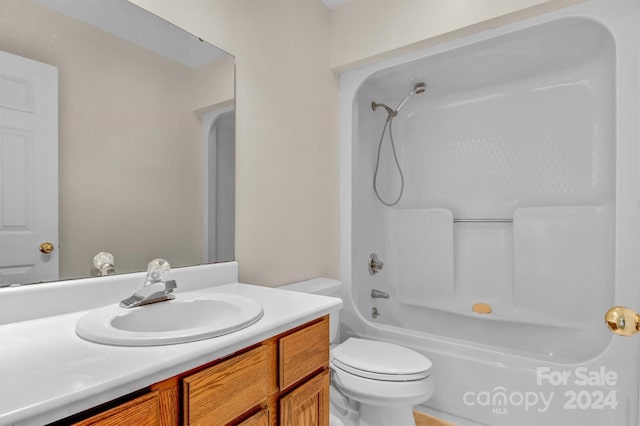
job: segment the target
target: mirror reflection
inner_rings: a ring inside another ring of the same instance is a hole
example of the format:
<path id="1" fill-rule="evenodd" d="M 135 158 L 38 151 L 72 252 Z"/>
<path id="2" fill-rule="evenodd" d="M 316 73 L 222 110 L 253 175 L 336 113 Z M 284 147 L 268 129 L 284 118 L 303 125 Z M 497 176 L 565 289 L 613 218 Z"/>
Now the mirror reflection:
<path id="1" fill-rule="evenodd" d="M 0 231 L 0 286 L 92 276 L 99 274 L 92 261 L 100 251 L 113 254 L 115 273 L 142 271 L 151 259 L 164 257 L 174 267 L 234 259 L 234 57 L 124 0 L 0 0 L 0 9 L 3 19 L 0 29 Z"/>

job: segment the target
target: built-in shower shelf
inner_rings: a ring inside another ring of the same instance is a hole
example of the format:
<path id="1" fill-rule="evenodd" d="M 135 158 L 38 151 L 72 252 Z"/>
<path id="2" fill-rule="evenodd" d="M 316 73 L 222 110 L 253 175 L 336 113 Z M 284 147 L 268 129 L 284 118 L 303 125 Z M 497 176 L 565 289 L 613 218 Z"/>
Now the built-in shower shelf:
<path id="1" fill-rule="evenodd" d="M 566 329 L 577 330 L 587 327 L 586 322 L 581 322 L 571 319 L 527 308 L 500 305 L 499 303 L 484 302 L 489 304 L 492 308 L 492 312 L 488 314 L 483 314 L 477 313 L 472 310 L 473 303 L 462 303 L 449 300 L 433 300 L 428 303 L 422 302 L 418 302 L 408 299 L 401 299 L 400 302 L 405 305 L 423 308 L 427 308 L 439 311 L 468 317 L 482 321 L 486 321 L 505 322 L 511 324 L 531 325 Z"/>

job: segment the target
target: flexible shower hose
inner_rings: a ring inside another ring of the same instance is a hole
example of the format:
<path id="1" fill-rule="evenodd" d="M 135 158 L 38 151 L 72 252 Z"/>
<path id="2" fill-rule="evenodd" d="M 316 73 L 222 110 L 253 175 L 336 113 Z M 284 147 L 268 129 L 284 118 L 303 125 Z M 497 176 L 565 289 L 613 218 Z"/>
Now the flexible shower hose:
<path id="1" fill-rule="evenodd" d="M 375 194 L 380 202 L 387 206 L 395 206 L 400 200 L 403 194 L 404 188 L 404 177 L 397 155 L 392 132 L 392 123 L 395 113 L 388 113 L 381 135 L 378 146 L 376 165 L 373 180 L 373 186 Z M 401 182 L 400 191 L 396 199 L 392 202 L 388 202 L 383 199 L 379 193 L 377 186 L 377 176 L 379 168 L 382 144 L 388 126 L 389 132 L 389 137 L 395 163 L 399 173 Z"/>

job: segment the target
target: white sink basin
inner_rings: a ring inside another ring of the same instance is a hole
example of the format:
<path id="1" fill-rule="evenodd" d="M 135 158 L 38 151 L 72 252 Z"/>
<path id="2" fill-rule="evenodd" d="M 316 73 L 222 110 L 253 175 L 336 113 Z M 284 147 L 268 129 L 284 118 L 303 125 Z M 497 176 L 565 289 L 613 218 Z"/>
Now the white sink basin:
<path id="1" fill-rule="evenodd" d="M 231 294 L 219 293 L 208 297 L 186 298 L 179 294 L 172 300 L 129 309 L 123 308 L 117 305 L 112 305 L 92 311 L 80 318 L 76 326 L 76 333 L 83 339 L 98 343 L 122 346 L 150 346 L 183 343 L 210 338 L 234 332 L 253 324 L 263 316 L 263 309 L 261 303 L 249 298 Z"/>

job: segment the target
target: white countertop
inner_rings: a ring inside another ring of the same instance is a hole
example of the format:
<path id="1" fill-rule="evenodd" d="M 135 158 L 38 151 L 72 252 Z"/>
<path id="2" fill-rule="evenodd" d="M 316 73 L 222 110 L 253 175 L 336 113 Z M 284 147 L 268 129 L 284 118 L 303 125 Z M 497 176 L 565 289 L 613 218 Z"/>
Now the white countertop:
<path id="1" fill-rule="evenodd" d="M 259 321 L 244 329 L 230 334 L 196 342 L 172 345 L 144 347 L 126 347 L 103 345 L 85 341 L 75 334 L 75 323 L 87 310 L 72 312 L 0 325 L 0 425 L 40 425 L 60 419 L 122 396 L 232 353 L 326 314 L 342 304 L 340 299 L 243 284 L 231 283 L 180 293 L 194 296 L 220 292 L 237 294 L 253 298 L 263 304 L 264 315 Z"/>

